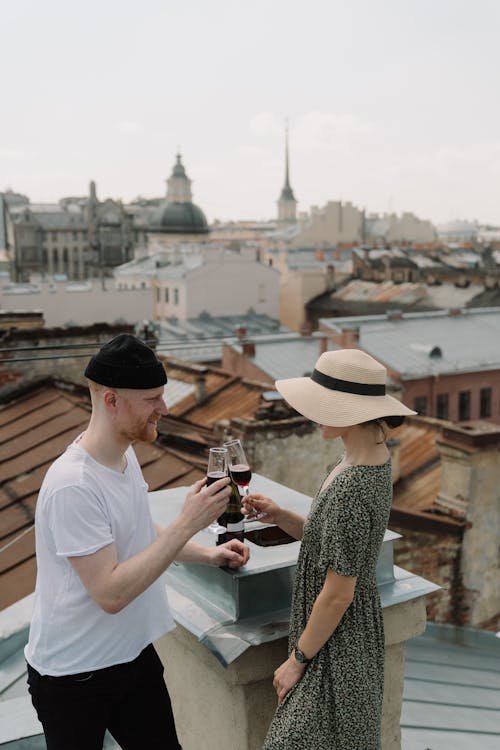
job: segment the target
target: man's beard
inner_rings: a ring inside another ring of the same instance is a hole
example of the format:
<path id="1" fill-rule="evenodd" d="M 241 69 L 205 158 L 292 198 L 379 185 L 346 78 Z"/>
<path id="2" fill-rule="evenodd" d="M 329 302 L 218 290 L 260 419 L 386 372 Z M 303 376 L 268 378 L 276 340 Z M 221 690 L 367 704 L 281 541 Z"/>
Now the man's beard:
<path id="1" fill-rule="evenodd" d="M 139 422 L 131 427 L 130 429 L 125 432 L 126 436 L 131 443 L 136 441 L 143 442 L 153 442 L 156 438 L 158 434 L 156 424 L 149 422 Z"/>

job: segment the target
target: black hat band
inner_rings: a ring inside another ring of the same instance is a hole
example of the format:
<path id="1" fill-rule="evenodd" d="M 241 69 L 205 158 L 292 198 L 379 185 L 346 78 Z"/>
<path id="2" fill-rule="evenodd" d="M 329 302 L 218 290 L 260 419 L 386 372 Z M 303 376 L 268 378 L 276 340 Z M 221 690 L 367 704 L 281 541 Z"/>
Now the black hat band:
<path id="1" fill-rule="evenodd" d="M 311 376 L 311 380 L 329 389 L 357 395 L 374 396 L 386 396 L 386 389 L 384 384 L 365 384 L 331 377 L 315 369 Z"/>

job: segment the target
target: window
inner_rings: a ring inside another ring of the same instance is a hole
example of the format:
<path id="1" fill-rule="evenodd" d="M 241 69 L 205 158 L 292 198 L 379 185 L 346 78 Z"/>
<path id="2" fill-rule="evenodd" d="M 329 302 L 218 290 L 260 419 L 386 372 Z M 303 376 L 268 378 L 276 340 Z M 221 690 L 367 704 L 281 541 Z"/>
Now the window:
<path id="1" fill-rule="evenodd" d="M 421 416 L 425 416 L 427 412 L 427 398 L 424 396 L 419 396 L 414 398 L 414 410 L 420 414 Z"/>
<path id="2" fill-rule="evenodd" d="M 436 414 L 437 418 L 446 420 L 449 419 L 449 398 L 447 393 L 437 394 L 436 407 Z"/>
<path id="3" fill-rule="evenodd" d="M 169 301 L 169 289 L 170 288 L 166 287 L 164 289 L 164 299 L 165 303 L 168 303 Z"/>
<path id="4" fill-rule="evenodd" d="M 173 300 L 175 305 L 179 304 L 179 292 L 178 288 L 174 288 L 174 300 Z"/>
<path id="5" fill-rule="evenodd" d="M 73 231 L 73 239 L 75 242 L 78 238 L 78 235 L 76 231 Z"/>
<path id="6" fill-rule="evenodd" d="M 259 302 L 266 302 L 267 300 L 267 289 L 266 284 L 259 284 L 258 287 Z"/>
<path id="7" fill-rule="evenodd" d="M 481 388 L 480 393 L 480 418 L 486 418 L 491 417 L 491 404 L 492 388 Z"/>
<path id="8" fill-rule="evenodd" d="M 460 391 L 459 394 L 459 421 L 465 421 L 470 419 L 470 391 Z"/>
<path id="9" fill-rule="evenodd" d="M 160 287 L 157 287 L 156 292 L 156 296 L 157 302 L 158 304 L 161 300 L 161 291 Z"/>

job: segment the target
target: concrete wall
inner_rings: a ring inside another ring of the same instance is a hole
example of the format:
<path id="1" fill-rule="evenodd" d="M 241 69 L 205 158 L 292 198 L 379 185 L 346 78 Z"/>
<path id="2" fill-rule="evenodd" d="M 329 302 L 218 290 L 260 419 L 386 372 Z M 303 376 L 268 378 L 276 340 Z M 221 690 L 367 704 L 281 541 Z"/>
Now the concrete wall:
<path id="1" fill-rule="evenodd" d="M 71 322 L 75 325 L 91 325 L 95 323 L 114 323 L 121 320 L 131 324 L 144 319 L 151 319 L 153 315 L 152 295 L 150 290 L 115 290 L 113 279 L 105 279 L 106 292 L 102 289 L 102 282 L 96 280 L 82 284 L 84 291 L 67 291 L 65 283 L 51 285 L 42 281 L 39 285 L 40 292 L 34 293 L 22 293 L 8 294 L 0 288 L 0 307 L 7 311 L 26 310 L 40 310 L 44 313 L 45 325 L 49 327 L 64 326 Z"/>
<path id="2" fill-rule="evenodd" d="M 497 444 L 479 449 L 455 442 L 450 429 L 450 437 L 446 437 L 438 444 L 441 453 L 442 469 L 441 493 L 445 496 L 463 498 L 467 504 L 466 522 L 461 552 L 460 571 L 464 589 L 464 605 L 467 609 L 466 625 L 477 626 L 500 614 L 500 562 L 499 555 L 500 519 L 500 431 Z"/>
<path id="3" fill-rule="evenodd" d="M 281 275 L 279 296 L 280 304 L 280 322 L 291 329 L 299 332 L 306 320 L 305 306 L 308 301 L 327 290 L 330 276 L 326 268 L 291 269 Z"/>
<path id="4" fill-rule="evenodd" d="M 394 543 L 394 564 L 432 581 L 442 587 L 440 591 L 430 594 L 426 597 L 428 619 L 433 622 L 455 624 L 463 624 L 467 622 L 466 611 L 467 606 L 464 602 L 460 573 L 460 552 L 462 540 L 462 532 L 454 533 L 450 531 L 432 531 L 414 530 L 389 522 L 390 529 L 403 536 Z"/>
<path id="5" fill-rule="evenodd" d="M 184 750 L 221 750 L 261 750 L 266 733 L 276 707 L 276 696 L 272 684 L 274 670 L 287 658 L 287 638 L 281 639 L 250 648 L 225 670 L 217 660 L 192 634 L 179 625 L 176 630 L 162 637 L 155 645 L 165 668 L 165 676 L 171 697 L 179 738 Z M 421 634 L 425 627 L 425 606 L 423 597 L 384 609 L 385 649 L 385 679 L 382 721 L 382 750 L 401 750 L 400 718 L 404 677 L 404 657 L 406 640 Z"/>

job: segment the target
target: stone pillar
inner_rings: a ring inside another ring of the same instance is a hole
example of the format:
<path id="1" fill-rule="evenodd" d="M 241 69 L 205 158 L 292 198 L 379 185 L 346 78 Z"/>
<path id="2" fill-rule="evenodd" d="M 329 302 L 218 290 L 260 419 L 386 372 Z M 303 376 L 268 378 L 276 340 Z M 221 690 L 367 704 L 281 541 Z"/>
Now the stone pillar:
<path id="1" fill-rule="evenodd" d="M 265 735 L 276 706 L 276 697 L 272 684 L 274 670 L 287 658 L 287 638 L 281 639 L 250 648 L 226 669 L 195 636 L 180 625 L 176 630 L 162 637 L 155 645 L 165 666 L 165 675 L 173 706 L 179 738 L 184 750 L 219 750 L 224 747 L 233 750 L 261 750 Z M 403 687 L 405 641 L 424 632 L 426 618 L 424 596 L 384 608 L 385 642 L 385 683 L 382 725 L 382 750 L 401 750 L 400 721 Z"/>
<path id="2" fill-rule="evenodd" d="M 440 493 L 438 499 L 440 507 L 448 507 L 450 514 L 465 517 L 465 527 L 462 545 L 460 569 L 463 589 L 462 606 L 459 624 L 478 627 L 500 612 L 500 566 L 498 552 L 498 541 L 500 537 L 500 426 L 486 422 L 470 422 L 444 428 L 441 440 L 437 444 L 441 455 L 442 473 Z"/>

